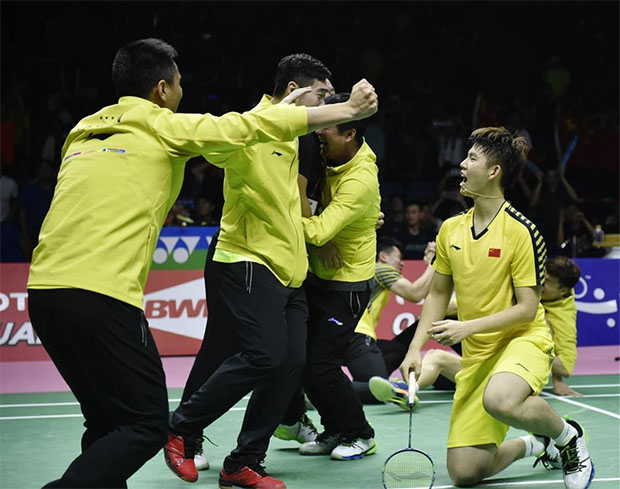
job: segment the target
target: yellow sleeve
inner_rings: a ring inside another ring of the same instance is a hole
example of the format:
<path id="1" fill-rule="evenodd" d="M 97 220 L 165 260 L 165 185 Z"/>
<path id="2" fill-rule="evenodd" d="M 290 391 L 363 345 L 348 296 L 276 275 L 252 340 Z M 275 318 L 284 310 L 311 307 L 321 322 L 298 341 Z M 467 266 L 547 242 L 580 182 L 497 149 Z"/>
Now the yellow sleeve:
<path id="1" fill-rule="evenodd" d="M 436 252 L 432 264 L 436 271 L 444 275 L 452 275 L 452 271 L 448 253 L 448 245 L 447 241 L 448 237 L 448 232 L 446 222 L 440 228 L 436 240 Z"/>
<path id="2" fill-rule="evenodd" d="M 525 226 L 518 225 L 517 229 L 518 233 L 514 238 L 513 254 L 511 264 L 511 274 L 514 287 L 527 287 L 542 286 L 544 282 L 546 256 L 547 254 L 544 240 L 542 236 L 532 223 L 531 229 Z"/>
<path id="3" fill-rule="evenodd" d="M 161 111 L 151 122 L 152 128 L 169 150 L 179 156 L 192 155 L 202 155 L 217 166 L 223 166 L 233 152 L 258 143 L 274 141 L 290 141 L 307 132 L 307 112 L 305 107 L 290 105 L 275 105 L 262 110 L 239 113 L 231 112 L 219 117 L 208 114 L 176 114 L 169 111 Z"/>
<path id="4" fill-rule="evenodd" d="M 367 197 L 372 188 L 361 179 L 354 178 L 342 183 L 326 208 L 322 211 L 320 215 L 302 219 L 305 241 L 316 246 L 321 246 L 328 242 L 341 230 L 356 219 L 373 201 Z"/>
<path id="5" fill-rule="evenodd" d="M 572 374 L 576 361 L 577 353 L 577 331 L 576 324 L 577 312 L 573 293 L 568 298 L 557 301 L 541 303 L 545 310 L 545 317 L 553 333 L 554 345 L 555 352 L 568 372 Z"/>

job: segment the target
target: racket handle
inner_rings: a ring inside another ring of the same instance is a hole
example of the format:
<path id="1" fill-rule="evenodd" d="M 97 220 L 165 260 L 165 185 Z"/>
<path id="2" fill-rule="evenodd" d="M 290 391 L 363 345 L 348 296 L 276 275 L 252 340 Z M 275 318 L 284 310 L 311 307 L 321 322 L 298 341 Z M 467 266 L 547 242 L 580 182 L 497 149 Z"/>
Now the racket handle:
<path id="1" fill-rule="evenodd" d="M 410 372 L 408 388 L 408 403 L 410 408 L 412 408 L 414 404 L 416 392 L 417 384 L 414 373 Z"/>

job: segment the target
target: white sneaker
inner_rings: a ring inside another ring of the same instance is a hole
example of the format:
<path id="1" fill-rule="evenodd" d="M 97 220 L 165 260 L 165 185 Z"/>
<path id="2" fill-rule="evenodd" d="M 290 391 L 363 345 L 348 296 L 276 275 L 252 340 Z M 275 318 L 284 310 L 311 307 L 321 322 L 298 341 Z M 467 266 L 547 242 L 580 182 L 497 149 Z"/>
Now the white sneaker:
<path id="1" fill-rule="evenodd" d="M 562 462 L 564 484 L 567 489 L 585 489 L 589 487 L 593 479 L 595 471 L 593 463 L 588 452 L 586 434 L 579 424 L 572 420 L 566 421 L 577 430 L 578 436 L 574 437 L 564 446 L 558 446 Z"/>
<path id="2" fill-rule="evenodd" d="M 196 453 L 194 457 L 194 462 L 196 469 L 200 471 L 203 470 L 208 470 L 210 466 L 208 461 L 206 457 L 202 451 L 200 453 Z"/>
<path id="3" fill-rule="evenodd" d="M 305 413 L 300 420 L 292 425 L 286 425 L 282 424 L 277 427 L 274 433 L 275 437 L 282 440 L 294 440 L 302 444 L 316 440 L 318 435 L 317 430 L 308 416 Z"/>
<path id="4" fill-rule="evenodd" d="M 328 434 L 327 432 L 323 432 L 313 441 L 305 443 L 300 446 L 299 451 L 302 455 L 328 455 L 338 446 L 340 439 L 340 434 Z"/>
<path id="5" fill-rule="evenodd" d="M 362 458 L 367 455 L 375 454 L 377 446 L 373 438 L 366 439 L 360 438 L 353 440 L 342 440 L 340 444 L 334 448 L 331 454 L 331 458 L 337 460 L 354 460 Z"/>
<path id="6" fill-rule="evenodd" d="M 545 448 L 542 452 L 538 454 L 533 466 L 534 468 L 540 462 L 547 470 L 558 469 L 562 469 L 562 462 L 559 451 L 556 446 L 552 443 L 550 438 L 546 436 L 532 434 L 539 441 L 544 444 Z"/>

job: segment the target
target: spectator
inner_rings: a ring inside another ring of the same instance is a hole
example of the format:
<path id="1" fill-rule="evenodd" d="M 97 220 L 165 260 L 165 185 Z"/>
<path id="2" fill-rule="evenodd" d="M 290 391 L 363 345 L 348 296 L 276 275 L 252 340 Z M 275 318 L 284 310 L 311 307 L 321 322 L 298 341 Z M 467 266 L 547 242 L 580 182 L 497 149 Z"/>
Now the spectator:
<path id="1" fill-rule="evenodd" d="M 196 199 L 204 193 L 204 189 L 207 177 L 206 176 L 209 165 L 203 157 L 196 157 L 189 161 L 186 167 L 185 178 L 181 194 L 192 200 Z"/>
<path id="2" fill-rule="evenodd" d="M 569 204 L 580 201 L 574 189 L 565 178 L 565 167 L 562 167 L 558 170 L 548 170 L 544 175 L 537 173 L 537 184 L 531 198 L 531 206 L 535 213 L 534 222 L 545 239 L 550 256 L 554 256 L 558 248 L 563 241 L 558 233 L 558 224 L 560 217 L 561 210 Z"/>
<path id="3" fill-rule="evenodd" d="M 439 185 L 441 191 L 439 199 L 435 202 L 431 208 L 432 214 L 441 221 L 445 221 L 447 219 L 460 213 L 468 208 L 467 202 L 459 190 L 461 178 L 460 176 L 452 176 L 446 175 Z"/>
<path id="4" fill-rule="evenodd" d="M 423 259 L 425 248 L 428 242 L 434 241 L 436 233 L 431 230 L 424 227 L 422 219 L 422 209 L 420 203 L 412 202 L 406 206 L 405 218 L 406 224 L 397 235 L 397 239 L 403 244 L 403 259 Z"/>
<path id="5" fill-rule="evenodd" d="M 45 140 L 41 152 L 41 158 L 59 164 L 60 162 L 60 156 L 63 143 L 66 139 L 67 133 L 64 128 L 61 119 L 57 117 L 54 120 L 52 124 L 52 130 Z"/>
<path id="6" fill-rule="evenodd" d="M 437 233 L 442 223 L 441 219 L 434 217 L 433 213 L 429 204 L 423 204 L 421 211 L 421 219 L 422 227 L 430 230 L 435 233 Z"/>
<path id="7" fill-rule="evenodd" d="M 386 210 L 385 224 L 380 230 L 382 235 L 393 236 L 403 227 L 405 220 L 404 206 L 403 199 L 400 195 L 393 195 L 389 202 L 389 209 Z"/>
<path id="8" fill-rule="evenodd" d="M 0 183 L 0 211 L 1 215 L 0 226 L 0 262 L 21 262 L 26 261 L 24 252 L 26 247 L 24 242 L 23 237 L 17 222 L 17 217 L 19 210 L 19 193 L 17 184 L 13 178 L 5 175 L 6 168 L 3 164 L 1 167 L 2 173 Z"/>
<path id="9" fill-rule="evenodd" d="M 194 204 L 190 201 L 182 200 L 178 199 L 174 204 L 169 212 L 165 222 L 163 226 L 171 226 L 184 227 L 188 225 L 192 225 L 195 223 L 191 217 L 191 211 L 189 206 Z"/>
<path id="10" fill-rule="evenodd" d="M 544 80 L 551 89 L 553 99 L 558 100 L 562 97 L 571 82 L 571 77 L 569 72 L 562 64 L 560 60 L 557 56 L 552 56 L 548 62 L 548 66 L 544 73 Z"/>
<path id="11" fill-rule="evenodd" d="M 32 182 L 24 186 L 21 197 L 21 211 L 20 216 L 22 228 L 26 235 L 27 241 L 30 246 L 28 252 L 28 256 L 30 256 L 32 249 L 37 244 L 40 228 L 51 204 L 52 199 L 56 182 L 56 171 L 54 166 L 50 160 L 41 160 L 36 169 L 35 177 Z"/>
<path id="12" fill-rule="evenodd" d="M 572 257 L 595 257 L 604 255 L 604 250 L 592 247 L 594 229 L 592 225 L 586 217 L 585 214 L 574 205 L 572 205 L 560 211 L 558 231 L 558 240 L 562 243 L 561 248 L 568 251 Z"/>
<path id="13" fill-rule="evenodd" d="M 530 149 L 530 151 L 534 149 L 532 139 L 530 134 L 524 126 L 525 124 L 525 116 L 521 109 L 514 109 L 509 116 L 509 120 L 507 125 L 507 129 L 516 137 L 524 137 L 528 146 Z"/>
<path id="14" fill-rule="evenodd" d="M 15 180 L 5 174 L 5 166 L 1 164 L 2 173 L 0 183 L 0 221 L 3 222 L 11 217 L 15 217 L 18 201 L 19 193 L 18 186 Z"/>
<path id="15" fill-rule="evenodd" d="M 194 211 L 192 218 L 195 226 L 219 226 L 219 220 L 216 214 L 216 207 L 212 201 L 205 195 L 199 197 L 195 200 Z"/>

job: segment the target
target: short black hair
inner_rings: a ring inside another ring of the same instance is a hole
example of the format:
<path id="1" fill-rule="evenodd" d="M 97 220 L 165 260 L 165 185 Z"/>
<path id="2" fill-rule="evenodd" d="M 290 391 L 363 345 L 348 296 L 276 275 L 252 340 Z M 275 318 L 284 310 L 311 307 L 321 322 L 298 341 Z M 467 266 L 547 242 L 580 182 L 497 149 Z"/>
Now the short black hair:
<path id="1" fill-rule="evenodd" d="M 402 243 L 396 239 L 392 237 L 388 236 L 383 236 L 377 239 L 377 259 L 380 252 L 387 252 L 387 253 L 391 252 L 394 246 L 402 252 Z"/>
<path id="2" fill-rule="evenodd" d="M 508 185 L 516 179 L 527 160 L 527 156 L 530 149 L 524 137 L 514 137 L 509 130 L 503 127 L 486 127 L 474 130 L 468 140 L 470 146 L 477 145 L 481 147 L 482 151 L 487 157 L 491 165 L 496 164 L 502 168 L 501 186 L 505 189 Z"/>
<path id="3" fill-rule="evenodd" d="M 356 129 L 355 141 L 361 146 L 364 141 L 364 135 L 368 126 L 368 118 L 357 120 L 342 124 L 336 125 L 340 134 L 350 129 Z M 338 93 L 325 98 L 325 104 L 331 104 L 342 103 L 348 101 L 350 97 L 350 93 Z"/>
<path id="4" fill-rule="evenodd" d="M 546 262 L 546 270 L 549 275 L 556 278 L 560 286 L 570 289 L 574 288 L 580 279 L 581 273 L 580 269 L 573 261 L 566 257 L 562 256 L 557 256 Z"/>
<path id="5" fill-rule="evenodd" d="M 159 81 L 163 79 L 169 83 L 173 82 L 174 76 L 178 69 L 174 60 L 178 55 L 177 51 L 169 44 L 159 39 L 149 38 L 132 42 L 120 48 L 115 55 L 112 67 L 112 73 L 113 83 L 118 97 L 127 96 L 135 96 L 143 98 L 147 98 Z"/>
<path id="6" fill-rule="evenodd" d="M 273 95 L 280 96 L 284 94 L 289 81 L 294 81 L 301 87 L 309 86 L 314 80 L 319 80 L 324 81 L 331 77 L 331 71 L 319 60 L 310 55 L 302 53 L 287 55 L 279 61 L 276 72 Z"/>

